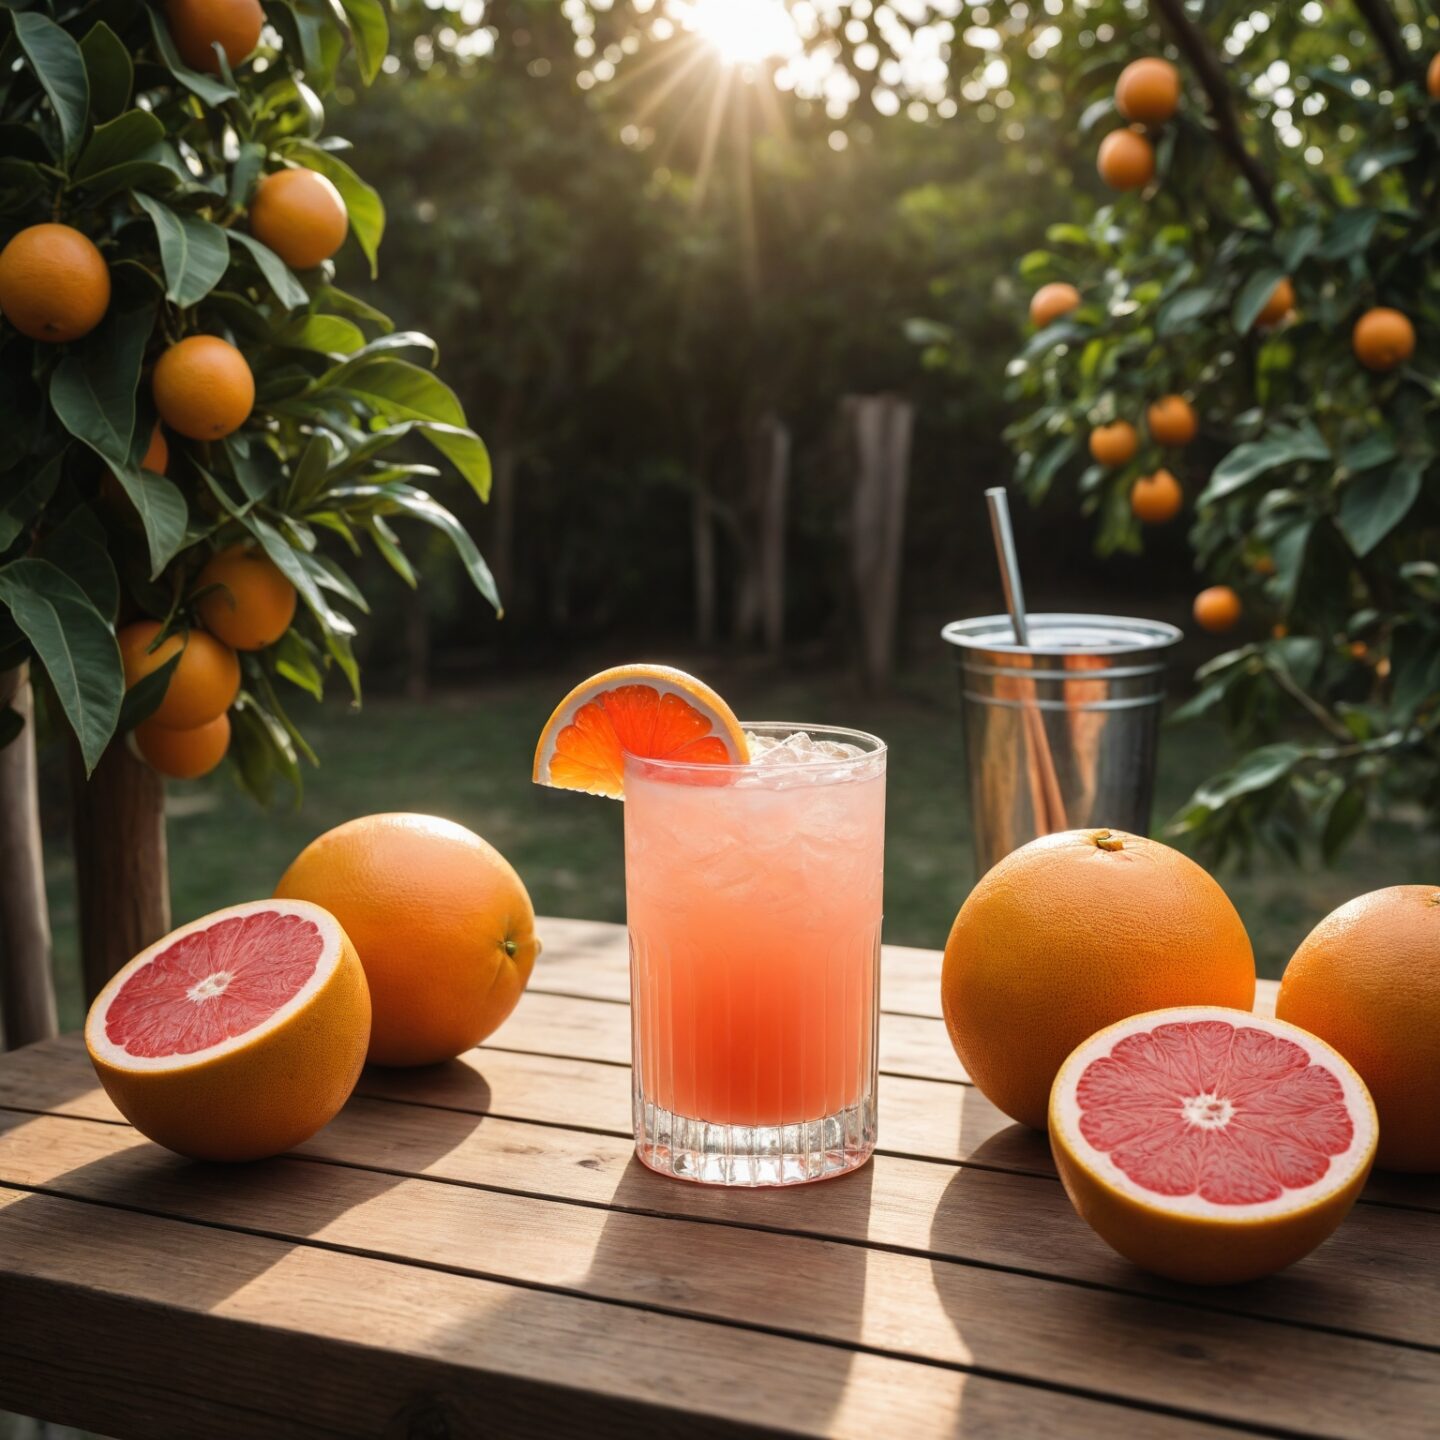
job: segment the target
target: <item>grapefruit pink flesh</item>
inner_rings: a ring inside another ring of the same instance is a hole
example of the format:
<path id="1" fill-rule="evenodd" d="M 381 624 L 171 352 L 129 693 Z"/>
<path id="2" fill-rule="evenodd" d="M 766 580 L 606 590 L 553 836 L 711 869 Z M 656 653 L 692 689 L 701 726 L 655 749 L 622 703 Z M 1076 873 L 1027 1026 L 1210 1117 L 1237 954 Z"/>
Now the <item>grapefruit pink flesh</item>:
<path id="1" fill-rule="evenodd" d="M 1135 1016 L 1099 1032 L 1074 1050 L 1057 1074 L 1050 1103 L 1050 1134 L 1057 1167 L 1078 1213 L 1119 1253 L 1155 1273 L 1195 1283 L 1236 1283 L 1269 1274 L 1301 1258 L 1328 1236 L 1353 1204 L 1374 1160 L 1378 1127 L 1373 1103 L 1356 1071 L 1326 1043 L 1290 1024 L 1220 1007 L 1187 1007 Z"/>
<path id="2" fill-rule="evenodd" d="M 191 1055 L 247 1033 L 271 1017 L 298 994 L 314 974 L 325 946 L 317 924 L 299 915 L 264 912 L 226 918 L 207 929 L 192 930 L 131 975 L 111 1001 L 105 1019 L 105 1038 L 135 1057 Z"/>

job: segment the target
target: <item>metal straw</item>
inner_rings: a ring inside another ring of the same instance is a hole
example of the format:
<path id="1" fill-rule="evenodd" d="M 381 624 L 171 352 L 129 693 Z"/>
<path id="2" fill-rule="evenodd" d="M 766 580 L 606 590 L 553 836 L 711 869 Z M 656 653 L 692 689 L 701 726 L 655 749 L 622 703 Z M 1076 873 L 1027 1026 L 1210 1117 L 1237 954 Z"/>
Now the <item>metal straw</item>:
<path id="1" fill-rule="evenodd" d="M 985 493 L 1007 609 L 1011 618 L 1015 643 L 1022 647 L 1029 648 L 1023 591 L 1008 503 L 1008 496 L 1004 487 L 990 487 Z"/>
<path id="2" fill-rule="evenodd" d="M 1020 700 L 1028 746 L 1034 766 L 1032 777 L 1036 819 L 1043 834 L 1068 829 L 1063 799 L 1041 711 L 1034 701 L 1034 683 L 1028 682 L 1029 696 Z M 1006 604 L 1011 620 L 1015 644 L 1028 650 L 1030 644 L 1020 571 L 1008 504 L 1008 496 L 1004 487 L 991 487 L 985 493 Z"/>

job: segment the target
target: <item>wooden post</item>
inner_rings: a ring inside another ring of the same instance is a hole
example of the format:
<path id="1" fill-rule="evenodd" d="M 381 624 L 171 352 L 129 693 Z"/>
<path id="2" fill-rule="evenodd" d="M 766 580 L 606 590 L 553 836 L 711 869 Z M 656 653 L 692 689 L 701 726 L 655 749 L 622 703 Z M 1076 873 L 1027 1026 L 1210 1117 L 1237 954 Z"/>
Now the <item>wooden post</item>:
<path id="1" fill-rule="evenodd" d="M 854 471 L 851 535 L 852 570 L 861 638 L 861 672 L 866 688 L 877 693 L 885 688 L 893 673 L 899 608 L 905 513 L 914 412 L 913 404 L 897 395 L 847 396 L 843 406 Z"/>
<path id="2" fill-rule="evenodd" d="M 171 929 L 162 779 L 130 753 L 125 737 L 115 737 L 87 781 L 77 749 L 72 749 L 72 821 L 83 976 L 87 1000 L 93 999 L 107 979 L 137 953 Z"/>
<path id="3" fill-rule="evenodd" d="M 26 664 L 0 673 L 0 711 L 8 706 L 20 716 L 24 730 L 0 751 L 0 1015 L 5 1049 L 13 1049 L 57 1034 L 57 1015 L 50 970 L 51 938 L 44 880 L 39 813 L 33 698 Z"/>
<path id="4" fill-rule="evenodd" d="M 759 635 L 769 656 L 779 658 L 784 640 L 785 552 L 791 442 L 789 429 L 773 411 L 765 411 L 750 428 L 746 437 L 745 476 L 739 515 L 739 571 L 735 588 L 735 638 L 744 644 Z"/>

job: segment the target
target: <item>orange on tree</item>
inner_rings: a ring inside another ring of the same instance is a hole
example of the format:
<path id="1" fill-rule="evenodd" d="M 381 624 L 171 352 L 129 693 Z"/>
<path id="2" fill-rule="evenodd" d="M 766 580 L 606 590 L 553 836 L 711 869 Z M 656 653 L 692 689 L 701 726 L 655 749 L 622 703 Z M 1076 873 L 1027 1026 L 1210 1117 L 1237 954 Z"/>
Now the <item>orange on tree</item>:
<path id="1" fill-rule="evenodd" d="M 348 215 L 340 192 L 328 178 L 309 169 L 290 168 L 263 175 L 250 202 L 250 229 L 252 234 L 294 269 L 311 269 L 337 253 L 348 232 Z"/>
<path id="2" fill-rule="evenodd" d="M 1322 920 L 1296 950 L 1282 977 L 1276 1016 L 1310 1031 L 1333 1046 L 1357 1069 L 1373 1096 L 1381 1122 L 1376 1162 L 1379 1167 L 1414 1172 L 1440 1173 L 1440 935 L 1440 886 L 1402 885 L 1378 890 L 1352 900 Z"/>
<path id="3" fill-rule="evenodd" d="M 194 335 L 181 340 L 165 350 L 156 363 L 152 377 L 152 393 L 161 418 L 171 429 L 194 440 L 216 440 L 230 434 L 243 424 L 253 409 L 255 394 L 253 374 L 241 353 L 225 340 L 209 335 Z"/>
<path id="4" fill-rule="evenodd" d="M 1134 426 L 1128 421 L 1121 420 L 1095 428 L 1090 435 L 1088 445 L 1092 457 L 1097 463 L 1112 468 L 1125 465 L 1136 455 L 1138 447 L 1138 434 Z"/>
<path id="5" fill-rule="evenodd" d="M 0 251 L 0 312 L 19 332 L 32 339 L 52 343 L 73 341 L 91 332 L 105 315 L 111 299 L 111 279 L 105 260 L 92 240 L 71 226 L 45 222 L 20 231 Z"/>
<path id="6" fill-rule="evenodd" d="M 153 428 L 150 440 L 141 462 L 141 469 L 163 475 L 167 471 L 169 456 L 169 447 L 161 428 L 158 422 Z"/>
<path id="7" fill-rule="evenodd" d="M 540 948 L 530 898 L 514 868 L 480 836 L 445 819 L 415 814 L 382 814 L 354 819 L 320 836 L 302 851 L 278 883 L 276 898 L 307 900 L 332 912 L 354 942 L 374 1000 L 369 1060 L 384 1065 L 425 1065 L 453 1058 L 486 1038 L 507 1018 L 522 995 Z"/>
<path id="8" fill-rule="evenodd" d="M 1101 179 L 1113 189 L 1124 191 L 1140 189 L 1149 184 L 1155 173 L 1155 155 L 1153 146 L 1146 136 L 1136 130 L 1126 128 L 1110 132 L 1100 143 L 1097 158 L 1097 166 Z"/>
<path id="9" fill-rule="evenodd" d="M 212 74 L 220 74 L 219 58 L 213 47 L 218 43 L 232 69 L 244 62 L 258 45 L 264 22 L 264 13 L 258 0 L 166 0 L 165 14 L 175 45 L 186 65 L 195 70 Z"/>
<path id="10" fill-rule="evenodd" d="M 151 719 L 143 722 L 133 731 L 137 749 L 146 762 L 160 774 L 177 779 L 195 779 L 213 771 L 225 757 L 230 744 L 231 728 L 228 714 L 223 713 L 207 724 L 185 729 L 166 728 Z"/>
<path id="11" fill-rule="evenodd" d="M 196 613 L 209 632 L 236 650 L 255 651 L 275 643 L 290 627 L 297 605 L 297 590 L 268 556 L 251 544 L 239 543 L 217 553 L 205 565 L 194 583 L 199 596 L 195 603 Z"/>
<path id="12" fill-rule="evenodd" d="M 1254 957 L 1243 923 L 1219 884 L 1196 863 L 1164 843 L 1105 829 L 1061 832 L 1040 838 L 1014 851 L 986 874 L 961 907 L 947 942 L 942 971 L 942 1008 L 952 1042 L 972 1081 L 1006 1114 L 1037 1129 L 1045 1128 L 1051 1086 L 1062 1063 L 1078 1044 L 1102 1028 L 1139 1012 L 1179 1005 L 1222 1005 L 1250 1009 L 1255 991 Z"/>
<path id="13" fill-rule="evenodd" d="M 1176 113 L 1180 99 L 1180 76 L 1174 64 L 1157 57 L 1145 57 L 1129 63 L 1120 74 L 1115 89 L 1115 104 L 1121 115 L 1130 121 L 1155 125 L 1167 121 Z"/>
<path id="14" fill-rule="evenodd" d="M 1192 607 L 1195 620 L 1204 630 L 1214 633 L 1223 633 L 1234 628 L 1242 615 L 1242 606 L 1239 596 L 1231 586 L 1220 585 L 1207 588 L 1196 596 Z"/>
<path id="15" fill-rule="evenodd" d="M 1440 99 L 1440 52 L 1437 52 L 1431 59 L 1427 68 L 1426 80 L 1428 93 L 1432 99 Z"/>
<path id="16" fill-rule="evenodd" d="M 137 955 L 108 982 L 90 1009 L 85 1028 L 87 1051 L 106 1092 L 124 1116 L 149 1139 L 193 1159 L 235 1162 L 269 1157 L 300 1144 L 332 1119 L 349 1097 L 363 1067 L 370 1030 L 370 1002 L 366 980 L 353 946 L 334 917 L 318 906 L 296 902 L 257 901 L 234 906 L 183 926 Z"/>
<path id="17" fill-rule="evenodd" d="M 1277 325 L 1291 313 L 1295 304 L 1295 295 L 1292 283 L 1288 277 L 1283 277 L 1275 286 L 1255 322 L 1259 326 L 1267 328 Z"/>
<path id="18" fill-rule="evenodd" d="M 1183 503 L 1183 490 L 1179 482 L 1169 470 L 1162 468 L 1150 476 L 1142 477 L 1135 482 L 1130 491 L 1130 504 L 1132 512 L 1143 524 L 1154 525 L 1166 523 L 1179 513 Z"/>
<path id="19" fill-rule="evenodd" d="M 1198 432 L 1198 419 L 1193 408 L 1182 395 L 1172 394 L 1160 398 L 1148 407 L 1146 415 L 1149 432 L 1157 444 L 1170 447 L 1182 447 L 1191 443 Z"/>
<path id="20" fill-rule="evenodd" d="M 1379 372 L 1388 372 L 1409 359 L 1415 350 L 1416 338 L 1413 324 L 1405 314 L 1390 307 L 1374 307 L 1365 312 L 1356 323 L 1352 333 L 1352 343 L 1355 355 L 1366 368 Z"/>
<path id="21" fill-rule="evenodd" d="M 163 627 L 157 621 L 147 620 L 129 623 L 117 632 L 127 690 L 168 662 L 177 653 L 181 658 L 171 675 L 163 700 L 148 719 L 165 728 L 190 729 L 207 724 L 225 713 L 238 695 L 241 677 L 236 652 L 199 629 L 192 629 L 187 635 L 171 634 L 151 650 Z"/>
<path id="22" fill-rule="evenodd" d="M 1077 308 L 1081 302 L 1081 296 L 1076 286 L 1063 282 L 1053 282 L 1043 286 L 1034 293 L 1030 302 L 1029 315 L 1032 324 L 1038 329 L 1042 329 Z"/>

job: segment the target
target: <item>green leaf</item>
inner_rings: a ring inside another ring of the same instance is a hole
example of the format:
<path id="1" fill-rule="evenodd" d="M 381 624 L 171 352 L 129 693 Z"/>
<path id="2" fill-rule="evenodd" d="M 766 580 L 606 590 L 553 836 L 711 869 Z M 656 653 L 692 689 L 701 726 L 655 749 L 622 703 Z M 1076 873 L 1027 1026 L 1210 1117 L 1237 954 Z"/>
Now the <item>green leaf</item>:
<path id="1" fill-rule="evenodd" d="M 1320 433 L 1308 422 L 1294 430 L 1277 426 L 1263 439 L 1244 443 L 1234 448 L 1215 467 L 1208 485 L 1196 503 L 1203 506 L 1227 496 L 1263 474 L 1280 466 L 1305 461 L 1321 461 L 1330 459 L 1329 448 Z"/>
<path id="2" fill-rule="evenodd" d="M 365 335 L 354 323 L 339 316 L 316 314 L 307 314 L 294 318 L 274 333 L 273 340 L 277 345 L 331 355 L 337 354 L 351 355 L 365 346 Z"/>
<path id="3" fill-rule="evenodd" d="M 93 123 L 100 125 L 121 115 L 129 101 L 133 83 L 133 67 L 129 53 L 122 41 L 106 23 L 102 21 L 96 23 L 81 40 L 80 47 L 89 83 L 89 114 Z"/>
<path id="4" fill-rule="evenodd" d="M 311 574 L 302 563 L 300 556 L 269 523 L 254 515 L 246 515 L 242 521 L 260 543 L 269 557 L 294 585 L 327 634 L 337 634 L 347 638 L 356 634 L 354 624 L 340 612 L 331 607 Z"/>
<path id="5" fill-rule="evenodd" d="M 44 465 L 35 466 L 26 477 L 17 482 L 13 478 L 7 482 L 6 491 L 0 502 L 0 552 L 6 550 L 39 515 L 57 487 L 61 474 L 64 455 L 57 455 Z"/>
<path id="6" fill-rule="evenodd" d="M 183 649 L 176 652 L 158 668 L 139 680 L 125 692 L 117 725 L 117 733 L 125 734 L 150 717 L 163 701 L 172 677 L 182 658 Z"/>
<path id="7" fill-rule="evenodd" d="M 1321 229 L 1316 221 L 1310 220 L 1277 236 L 1275 244 L 1284 272 L 1292 275 L 1316 249 L 1321 242 Z"/>
<path id="8" fill-rule="evenodd" d="M 328 313 L 347 315 L 359 322 L 371 324 L 386 334 L 393 330 L 393 322 L 385 314 L 361 299 L 331 285 L 326 285 L 316 293 L 316 303 L 318 308 Z"/>
<path id="9" fill-rule="evenodd" d="M 159 142 L 152 145 L 138 158 L 122 162 L 73 182 L 73 188 L 83 192 L 88 202 L 92 204 L 120 191 L 127 190 L 166 193 L 191 180 L 177 154 L 168 143 Z"/>
<path id="10" fill-rule="evenodd" d="M 1300 746 L 1286 742 L 1263 746 L 1246 755 L 1236 766 L 1202 785 L 1195 793 L 1195 801 L 1212 809 L 1218 809 L 1240 797 L 1270 787 L 1289 774 L 1307 752 Z"/>
<path id="11" fill-rule="evenodd" d="M 78 739 L 87 774 L 93 770 L 116 728 L 125 687 L 120 652 L 113 631 L 81 588 L 50 561 L 26 557 L 0 568 L 0 602 L 5 603 L 47 672 L 61 706 Z"/>
<path id="12" fill-rule="evenodd" d="M 59 524 L 45 534 L 36 552 L 39 557 L 50 561 L 79 585 L 101 615 L 113 625 L 118 613 L 120 596 L 119 580 L 109 552 L 106 532 L 89 504 L 79 504 Z"/>
<path id="13" fill-rule="evenodd" d="M 1345 166 L 1357 184 L 1364 184 L 1386 170 L 1414 159 L 1418 152 L 1416 146 L 1408 141 L 1397 141 L 1356 153 Z"/>
<path id="14" fill-rule="evenodd" d="M 1367 810 L 1367 794 L 1363 785 L 1355 785 L 1343 789 L 1337 794 L 1328 811 L 1321 840 L 1322 856 L 1326 864 L 1333 863 L 1342 849 L 1360 828 L 1366 818 Z"/>
<path id="15" fill-rule="evenodd" d="M 110 314 L 94 332 L 68 349 L 53 373 L 50 385 L 50 403 L 65 429 L 96 452 L 117 472 L 128 466 L 135 427 L 136 397 L 145 347 L 154 326 L 154 311 L 147 308 Z"/>
<path id="16" fill-rule="evenodd" d="M 1232 324 L 1238 334 L 1248 334 L 1268 302 L 1280 281 L 1285 278 L 1286 273 L 1279 265 L 1270 265 L 1251 275 L 1241 287 L 1236 297 L 1232 311 Z"/>
<path id="17" fill-rule="evenodd" d="M 188 509 L 184 496 L 178 487 L 166 477 L 128 465 L 113 472 L 140 516 L 146 537 L 151 567 L 149 579 L 155 579 L 183 545 L 189 521 Z"/>
<path id="18" fill-rule="evenodd" d="M 1322 258 L 1332 260 L 1346 259 L 1367 249 L 1381 218 L 1380 213 L 1373 209 L 1352 208 L 1342 210 L 1335 215 L 1316 253 Z"/>
<path id="19" fill-rule="evenodd" d="M 214 76 L 194 71 L 184 64 L 175 45 L 160 7 L 151 5 L 147 7 L 156 46 L 167 68 L 180 82 L 208 106 L 216 108 L 235 98 L 238 92 L 235 87 Z"/>
<path id="20" fill-rule="evenodd" d="M 1356 555 L 1362 558 L 1370 553 L 1407 515 L 1421 492 L 1425 461 L 1407 456 L 1384 472 L 1360 476 L 1347 483 L 1342 490 L 1336 524 Z"/>
<path id="21" fill-rule="evenodd" d="M 424 423 L 419 426 L 420 432 L 427 441 L 451 462 L 483 502 L 488 501 L 492 482 L 492 467 L 488 449 L 481 438 L 469 429 L 435 423 Z"/>
<path id="22" fill-rule="evenodd" d="M 377 549 L 398 576 L 413 590 L 418 588 L 418 581 L 411 563 L 399 545 L 398 538 L 382 516 L 376 515 L 369 518 L 366 528 Z"/>
<path id="23" fill-rule="evenodd" d="M 330 383 L 360 400 L 378 413 L 390 418 L 440 422 L 447 425 L 463 427 L 465 423 L 464 411 L 453 391 L 432 372 L 406 361 L 386 356 L 366 360 L 353 368 L 348 365 L 333 373 L 337 378 Z"/>
<path id="24" fill-rule="evenodd" d="M 240 246 L 254 258 L 265 280 L 282 304 L 289 310 L 309 303 L 309 294 L 281 259 L 269 248 L 249 235 L 232 228 L 226 232 L 231 243 Z"/>
<path id="25" fill-rule="evenodd" d="M 311 643 L 292 626 L 269 651 L 276 673 L 319 700 L 323 700 L 324 688 L 323 675 L 316 661 Z"/>
<path id="26" fill-rule="evenodd" d="M 1162 336 L 1170 336 L 1181 332 L 1218 307 L 1223 299 L 1220 291 L 1212 287 L 1201 287 L 1181 291 L 1171 297 L 1161 307 L 1156 318 L 1156 334 Z"/>
<path id="27" fill-rule="evenodd" d="M 120 165 L 140 158 L 165 136 L 164 126 L 151 112 L 133 108 L 105 124 L 98 125 L 81 153 L 74 170 L 74 178 L 77 183 Z"/>
<path id="28" fill-rule="evenodd" d="M 339 191 L 345 203 L 350 226 L 370 264 L 372 279 L 378 271 L 377 256 L 384 230 L 385 218 L 384 208 L 377 191 L 362 180 L 351 167 L 332 153 L 309 141 L 297 139 L 285 142 L 281 153 L 330 179 Z"/>
<path id="29" fill-rule="evenodd" d="M 1384 430 L 1376 430 L 1367 435 L 1363 439 L 1348 447 L 1337 457 L 1337 467 L 1352 474 L 1359 473 L 1389 462 L 1395 458 L 1397 452 L 1394 437 Z"/>
<path id="30" fill-rule="evenodd" d="M 357 61 L 363 81 L 367 85 L 373 82 L 388 51 L 389 43 L 389 26 L 384 7 L 379 0 L 341 0 L 342 7 L 350 23 Z"/>
<path id="31" fill-rule="evenodd" d="M 54 109 L 60 126 L 66 157 L 72 157 L 78 152 L 89 114 L 89 83 L 81 48 L 68 33 L 53 21 L 36 11 L 11 11 L 16 38 Z"/>
<path id="32" fill-rule="evenodd" d="M 167 284 L 166 297 L 184 309 L 196 304 L 210 292 L 223 276 L 229 264 L 229 250 L 224 229 L 197 216 L 177 213 L 162 203 L 142 193 L 137 193 L 135 199 L 151 219 L 156 231 Z"/>
<path id="33" fill-rule="evenodd" d="M 474 542 L 455 516 L 426 493 L 403 483 L 382 486 L 362 485 L 336 487 L 331 493 L 338 498 L 354 500 L 367 499 L 385 502 L 387 507 L 436 527 L 451 541 L 475 586 L 495 609 L 498 615 L 503 615 L 503 608 L 491 573 Z"/>

